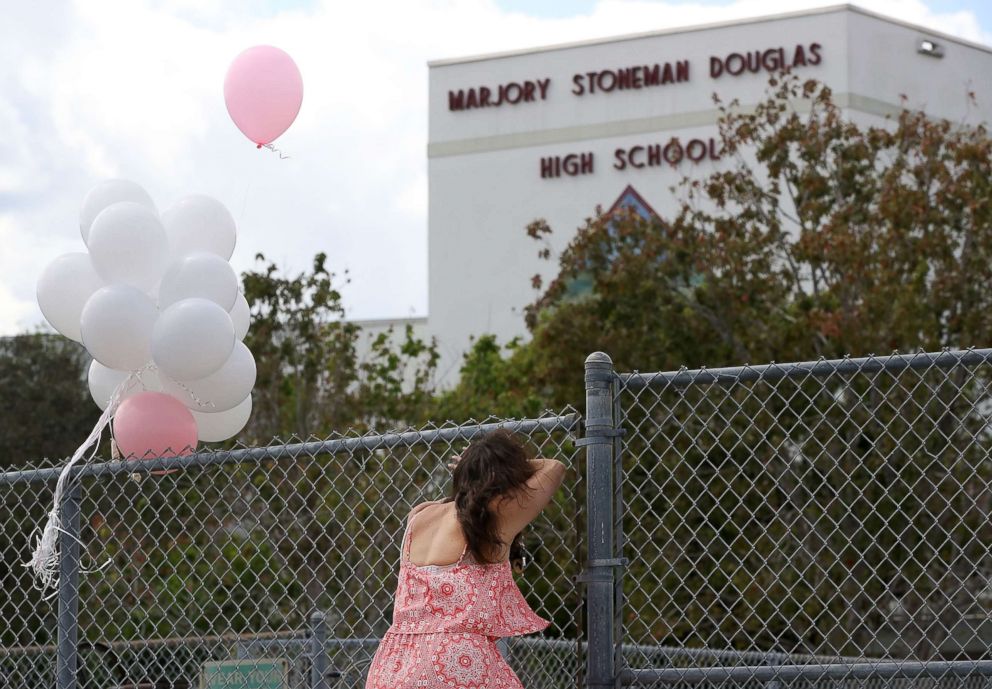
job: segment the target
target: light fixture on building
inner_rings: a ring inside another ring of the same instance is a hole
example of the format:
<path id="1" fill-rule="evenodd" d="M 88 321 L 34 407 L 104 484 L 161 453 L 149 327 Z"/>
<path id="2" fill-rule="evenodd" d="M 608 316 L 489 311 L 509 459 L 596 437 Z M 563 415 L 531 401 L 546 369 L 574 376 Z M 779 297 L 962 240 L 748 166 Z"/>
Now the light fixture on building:
<path id="1" fill-rule="evenodd" d="M 918 52 L 932 57 L 941 58 L 944 56 L 944 51 L 941 45 L 930 39 L 920 39 L 918 42 Z"/>

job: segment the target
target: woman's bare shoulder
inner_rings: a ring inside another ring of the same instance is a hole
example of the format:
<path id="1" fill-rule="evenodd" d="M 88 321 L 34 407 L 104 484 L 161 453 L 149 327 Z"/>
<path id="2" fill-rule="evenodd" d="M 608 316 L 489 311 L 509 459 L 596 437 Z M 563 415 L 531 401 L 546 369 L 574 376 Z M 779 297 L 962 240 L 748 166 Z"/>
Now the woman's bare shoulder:
<path id="1" fill-rule="evenodd" d="M 428 501 L 420 503 L 414 506 L 409 513 L 409 517 L 412 517 L 427 508 L 431 506 L 443 504 L 448 500 L 436 500 L 434 501 Z"/>

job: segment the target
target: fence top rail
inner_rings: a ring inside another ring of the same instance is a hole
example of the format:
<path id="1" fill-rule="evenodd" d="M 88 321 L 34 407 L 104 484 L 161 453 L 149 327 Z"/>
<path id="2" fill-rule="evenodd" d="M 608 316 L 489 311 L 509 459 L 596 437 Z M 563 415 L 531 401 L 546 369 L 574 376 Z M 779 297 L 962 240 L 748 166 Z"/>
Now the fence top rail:
<path id="1" fill-rule="evenodd" d="M 683 388 L 695 385 L 729 385 L 740 382 L 775 381 L 791 378 L 824 377 L 832 374 L 851 375 L 859 373 L 894 372 L 935 368 L 949 368 L 959 365 L 971 366 L 992 363 L 992 349 L 970 349 L 961 350 L 945 349 L 939 352 L 923 352 L 911 354 L 899 354 L 828 360 L 824 359 L 804 362 L 716 368 L 682 369 L 676 371 L 649 373 L 634 372 L 617 374 L 624 389 L 633 390 L 648 388 Z"/>
<path id="2" fill-rule="evenodd" d="M 465 440 L 499 428 L 521 433 L 530 433 L 536 431 L 574 431 L 579 427 L 580 417 L 576 411 L 560 415 L 550 415 L 536 419 L 508 420 L 380 434 L 334 438 L 317 441 L 195 453 L 187 456 L 107 461 L 92 463 L 73 469 L 73 477 L 97 477 L 138 474 L 175 469 L 186 469 L 233 464 L 248 464 L 298 457 L 302 455 L 316 456 L 364 450 L 368 451 Z M 50 482 L 58 479 L 63 467 L 52 467 L 40 469 L 0 472 L 0 485 Z"/>

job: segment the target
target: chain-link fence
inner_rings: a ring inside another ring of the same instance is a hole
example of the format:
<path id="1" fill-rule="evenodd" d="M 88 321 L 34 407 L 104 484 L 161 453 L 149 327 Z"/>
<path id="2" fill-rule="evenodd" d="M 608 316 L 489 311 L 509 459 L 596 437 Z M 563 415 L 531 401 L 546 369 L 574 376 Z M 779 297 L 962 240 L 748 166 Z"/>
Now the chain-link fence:
<path id="1" fill-rule="evenodd" d="M 412 505 L 444 496 L 450 487 L 449 458 L 477 434 L 501 426 L 524 435 L 536 453 L 565 461 L 570 470 L 554 502 L 525 533 L 526 562 L 518 581 L 529 603 L 552 624 L 541 636 L 508 641 L 501 650 L 528 688 L 566 689 L 576 686 L 580 666 L 581 604 L 574 582 L 580 564 L 582 473 L 574 462 L 578 414 L 568 411 L 531 420 L 448 425 L 385 435 L 346 436 L 145 461 L 95 463 L 78 471 L 80 479 L 63 502 L 62 579 L 57 597 L 44 598 L 23 564 L 30 556 L 34 532 L 50 509 L 57 467 L 45 466 L 0 475 L 0 687 L 7 689 L 149 687 L 176 689 L 205 686 L 244 689 L 330 689 L 360 687 L 380 637 L 389 626 L 402 531 Z"/>
<path id="2" fill-rule="evenodd" d="M 370 658 L 389 621 L 403 521 L 411 506 L 447 491 L 446 458 L 472 436 L 501 424 L 526 435 L 539 453 L 563 459 L 572 468 L 563 491 L 528 532 L 529 562 L 519 580 L 528 601 L 554 624 L 541 636 L 511 640 L 501 649 L 528 689 L 646 685 L 758 687 L 992 687 L 992 523 L 992 349 L 724 369 L 617 374 L 606 354 L 592 354 L 586 364 L 585 433 L 577 439 L 579 415 L 568 412 L 533 420 L 437 427 L 397 434 L 357 436 L 131 463 L 110 462 L 88 466 L 62 506 L 69 535 L 62 535 L 62 584 L 58 600 L 42 600 L 22 565 L 30 549 L 29 536 L 49 507 L 55 467 L 0 474 L 0 688 L 176 687 L 267 687 L 321 689 L 362 686 Z"/>
<path id="3" fill-rule="evenodd" d="M 990 686 L 992 629 L 992 349 L 722 369 L 616 374 L 606 355 L 592 355 L 586 365 L 590 494 L 612 489 L 614 500 L 599 513 L 590 506 L 590 614 L 616 616 L 609 629 L 589 628 L 590 686 L 667 684 L 752 687 L 809 686 Z M 599 522 L 613 524 L 597 544 L 592 531 Z"/>

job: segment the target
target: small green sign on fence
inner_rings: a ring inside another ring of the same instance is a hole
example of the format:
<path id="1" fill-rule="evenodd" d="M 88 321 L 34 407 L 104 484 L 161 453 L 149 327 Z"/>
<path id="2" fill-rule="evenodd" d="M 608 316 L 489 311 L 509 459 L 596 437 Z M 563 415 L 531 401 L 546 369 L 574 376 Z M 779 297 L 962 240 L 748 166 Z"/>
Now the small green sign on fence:
<path id="1" fill-rule="evenodd" d="M 214 661 L 205 662 L 202 667 L 201 674 L 200 689 L 288 689 L 288 665 L 284 659 L 248 659 L 246 660 Z"/>

